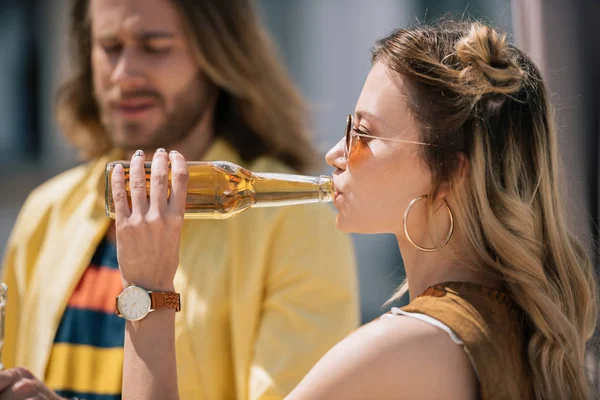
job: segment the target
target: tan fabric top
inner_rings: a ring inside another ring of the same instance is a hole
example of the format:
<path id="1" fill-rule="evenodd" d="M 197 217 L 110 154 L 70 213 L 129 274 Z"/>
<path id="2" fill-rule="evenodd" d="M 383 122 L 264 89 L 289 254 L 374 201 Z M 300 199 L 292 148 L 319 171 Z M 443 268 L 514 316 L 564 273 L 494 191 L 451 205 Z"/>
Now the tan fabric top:
<path id="1" fill-rule="evenodd" d="M 446 325 L 463 341 L 465 350 L 470 357 L 480 381 L 480 396 L 482 400 L 527 399 L 533 398 L 531 378 L 527 360 L 526 340 L 524 329 L 524 314 L 507 293 L 468 282 L 450 282 L 432 286 L 406 306 L 401 308 L 404 312 L 429 315 Z"/>

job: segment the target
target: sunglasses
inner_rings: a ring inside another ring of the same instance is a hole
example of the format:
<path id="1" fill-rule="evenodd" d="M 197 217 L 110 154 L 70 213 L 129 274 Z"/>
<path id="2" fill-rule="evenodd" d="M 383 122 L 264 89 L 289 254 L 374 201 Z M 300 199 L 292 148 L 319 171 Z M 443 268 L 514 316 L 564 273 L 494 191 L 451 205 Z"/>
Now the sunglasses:
<path id="1" fill-rule="evenodd" d="M 427 143 L 411 141 L 393 138 L 389 138 L 370 135 L 364 134 L 357 132 L 354 128 L 354 119 L 351 113 L 347 118 L 346 124 L 345 135 L 345 139 L 344 154 L 346 159 L 348 159 L 350 155 L 353 148 L 358 141 L 362 137 L 372 139 L 376 139 L 399 142 L 403 143 L 429 146 L 438 147 L 438 145 Z"/>

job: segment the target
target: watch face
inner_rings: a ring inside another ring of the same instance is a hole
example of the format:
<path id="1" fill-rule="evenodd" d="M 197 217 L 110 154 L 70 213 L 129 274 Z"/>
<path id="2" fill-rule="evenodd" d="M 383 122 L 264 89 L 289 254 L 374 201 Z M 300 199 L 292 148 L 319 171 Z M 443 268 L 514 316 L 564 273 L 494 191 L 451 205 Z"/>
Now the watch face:
<path id="1" fill-rule="evenodd" d="M 151 304 L 150 303 L 150 295 L 143 288 L 135 286 L 130 286 L 122 292 L 118 299 L 118 305 L 120 313 L 128 320 L 135 321 L 142 319 L 149 313 Z"/>

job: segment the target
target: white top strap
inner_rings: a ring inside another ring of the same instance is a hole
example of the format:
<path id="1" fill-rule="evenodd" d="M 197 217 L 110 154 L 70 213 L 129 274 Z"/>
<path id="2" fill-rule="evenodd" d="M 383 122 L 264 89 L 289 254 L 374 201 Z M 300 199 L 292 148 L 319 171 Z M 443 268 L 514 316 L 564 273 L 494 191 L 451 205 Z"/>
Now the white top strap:
<path id="1" fill-rule="evenodd" d="M 469 351 L 463 342 L 450 327 L 438 320 L 428 315 L 420 313 L 412 313 L 404 311 L 397 307 L 394 307 L 390 310 L 392 314 L 384 314 L 382 317 L 404 316 L 417 319 L 434 326 L 446 332 L 454 343 L 461 346 L 469 358 L 469 359 L 477 377 L 479 378 L 479 375 Z"/>
<path id="2" fill-rule="evenodd" d="M 464 345 L 464 342 L 458 337 L 454 331 L 445 324 L 434 318 L 428 315 L 420 313 L 412 313 L 404 311 L 397 307 L 393 307 L 390 312 L 394 315 L 401 315 L 417 319 L 427 323 L 445 331 L 450 337 L 452 341 L 456 344 L 460 345 Z M 392 316 L 387 314 L 385 315 Z"/>

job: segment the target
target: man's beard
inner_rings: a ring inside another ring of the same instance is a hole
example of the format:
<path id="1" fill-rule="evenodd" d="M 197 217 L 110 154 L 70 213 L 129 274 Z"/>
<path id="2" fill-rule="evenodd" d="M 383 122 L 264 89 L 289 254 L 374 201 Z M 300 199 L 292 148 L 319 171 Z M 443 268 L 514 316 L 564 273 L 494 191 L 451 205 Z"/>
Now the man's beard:
<path id="1" fill-rule="evenodd" d="M 151 132 L 142 132 L 146 128 L 144 122 L 129 122 L 117 124 L 111 117 L 105 106 L 101 109 L 103 125 L 109 134 L 113 145 L 127 151 L 133 151 L 139 149 L 153 151 L 160 147 L 169 148 L 185 139 L 199 123 L 203 118 L 209 107 L 210 93 L 203 76 L 199 74 L 195 79 L 176 95 L 173 100 L 173 106 L 171 110 L 166 110 L 164 98 L 157 92 L 146 90 L 128 93 L 121 96 L 122 99 L 129 99 L 137 97 L 151 97 L 157 100 L 158 104 L 166 111 L 166 117 L 163 122 Z"/>

